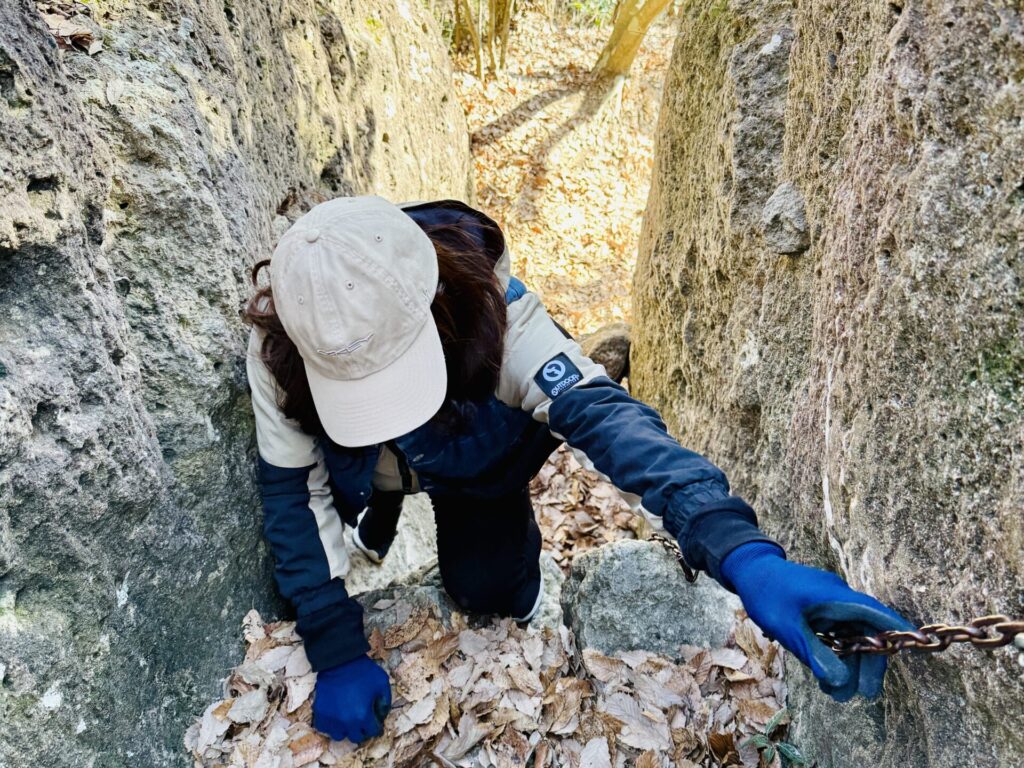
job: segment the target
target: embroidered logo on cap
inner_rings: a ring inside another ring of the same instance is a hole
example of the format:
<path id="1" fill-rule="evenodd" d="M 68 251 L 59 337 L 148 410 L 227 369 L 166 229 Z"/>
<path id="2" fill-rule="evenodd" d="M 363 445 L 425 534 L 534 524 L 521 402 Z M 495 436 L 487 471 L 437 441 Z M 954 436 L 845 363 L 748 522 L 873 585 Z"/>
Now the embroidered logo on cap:
<path id="1" fill-rule="evenodd" d="M 544 364 L 535 376 L 534 380 L 545 394 L 552 399 L 579 383 L 582 379 L 582 375 L 579 370 L 564 353 L 560 353 Z"/>
<path id="2" fill-rule="evenodd" d="M 356 340 L 341 348 L 334 350 L 326 350 L 318 348 L 316 350 L 318 354 L 326 356 L 348 355 L 356 351 L 369 341 L 373 337 L 373 332 L 366 336 Z"/>

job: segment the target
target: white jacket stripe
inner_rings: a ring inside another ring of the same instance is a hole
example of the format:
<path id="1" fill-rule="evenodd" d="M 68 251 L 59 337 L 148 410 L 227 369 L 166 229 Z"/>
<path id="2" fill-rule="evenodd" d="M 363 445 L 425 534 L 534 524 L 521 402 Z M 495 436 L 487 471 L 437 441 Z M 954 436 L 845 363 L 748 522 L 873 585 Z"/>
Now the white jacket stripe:
<path id="1" fill-rule="evenodd" d="M 328 482 L 328 474 L 322 458 L 309 472 L 307 483 L 310 495 L 309 508 L 315 516 L 320 540 L 325 552 L 331 578 L 339 577 L 344 578 L 350 569 L 347 548 L 343 535 L 343 525 L 340 517 L 334 508 L 333 501 Z"/>

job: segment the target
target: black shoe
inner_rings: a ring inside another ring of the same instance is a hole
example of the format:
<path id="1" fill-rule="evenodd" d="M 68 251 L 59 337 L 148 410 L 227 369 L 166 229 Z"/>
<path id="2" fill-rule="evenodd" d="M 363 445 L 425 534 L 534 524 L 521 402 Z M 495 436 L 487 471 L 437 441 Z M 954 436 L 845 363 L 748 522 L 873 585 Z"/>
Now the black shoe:
<path id="1" fill-rule="evenodd" d="M 522 625 L 527 624 L 536 616 L 543 600 L 545 589 L 545 579 L 543 569 L 540 572 L 540 577 L 537 595 L 532 607 L 526 615 L 522 617 L 512 617 L 514 621 Z"/>
<path id="2" fill-rule="evenodd" d="M 357 547 L 361 551 L 375 564 L 381 563 L 391 546 L 396 536 L 398 520 L 401 513 L 401 504 L 399 496 L 399 503 L 382 506 L 373 505 L 366 508 L 358 515 L 353 533 L 353 540 Z"/>

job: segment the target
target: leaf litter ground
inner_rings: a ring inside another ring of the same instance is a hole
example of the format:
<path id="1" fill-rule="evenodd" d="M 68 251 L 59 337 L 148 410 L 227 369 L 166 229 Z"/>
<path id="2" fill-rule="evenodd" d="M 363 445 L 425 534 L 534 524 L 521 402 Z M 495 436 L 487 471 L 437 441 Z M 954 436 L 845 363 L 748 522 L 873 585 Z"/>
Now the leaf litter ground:
<path id="1" fill-rule="evenodd" d="M 498 766 L 552 765 L 598 768 L 630 764 L 640 766 L 759 765 L 759 754 L 745 739 L 763 729 L 785 700 L 781 654 L 747 618 L 738 623 L 726 647 L 713 649 L 682 646 L 680 663 L 641 650 L 607 656 L 590 649 L 578 652 L 568 628 L 521 627 L 507 618 L 473 627 L 457 612 L 444 621 L 440 610 L 388 598 L 369 608 L 368 612 L 387 610 L 404 619 L 370 634 L 371 655 L 387 669 L 392 680 L 393 704 L 383 735 L 360 746 L 330 739 L 311 728 L 312 696 L 315 680 L 293 622 L 264 623 L 254 609 L 244 619 L 245 659 L 225 681 L 224 698 L 211 704 L 185 735 L 185 744 L 199 766 L 245 766 L 249 768 L 291 768 L 301 766 Z"/>
<path id="2" fill-rule="evenodd" d="M 315 679 L 292 621 L 264 623 L 255 610 L 244 618 L 245 657 L 224 682 L 223 698 L 212 703 L 187 731 L 184 742 L 197 767 L 296 768 L 300 766 L 577 766 L 581 768 L 767 764 L 747 738 L 773 726 L 785 702 L 782 653 L 740 612 L 725 648 L 707 649 L 684 646 L 675 660 L 638 650 L 608 657 L 591 649 L 579 650 L 568 628 L 522 627 L 508 620 L 485 622 L 399 598 L 381 600 L 366 610 L 373 656 L 389 671 L 395 703 L 382 736 L 361 746 L 330 740 L 310 726 Z M 520 16 L 510 46 L 508 71 L 482 84 L 469 74 L 471 62 L 456 59 L 456 84 L 472 133 L 479 204 L 499 221 L 512 243 L 513 269 L 572 333 L 590 332 L 610 321 L 629 319 L 629 291 L 653 156 L 653 132 L 674 29 L 671 18 L 653 28 L 620 97 L 595 112 L 588 110 L 589 64 L 595 60 L 608 31 L 561 28 L 529 9 Z M 616 539 L 644 537 L 645 529 L 611 485 L 583 469 L 565 447 L 555 453 L 530 486 L 547 548 L 567 572 L 575 555 Z M 779 766 L 778 752 L 768 765 Z"/>
<path id="3" fill-rule="evenodd" d="M 509 47 L 509 68 L 495 79 L 476 80 L 470 58 L 456 57 L 455 87 L 466 112 L 475 164 L 478 204 L 499 222 L 510 244 L 513 272 L 541 297 L 550 312 L 572 333 L 588 333 L 609 322 L 629 320 L 630 288 L 653 161 L 654 137 L 662 85 L 675 34 L 675 19 L 663 19 L 652 27 L 619 96 L 602 103 L 595 96 L 595 82 L 589 71 L 611 29 L 567 27 L 529 10 L 518 15 Z"/>

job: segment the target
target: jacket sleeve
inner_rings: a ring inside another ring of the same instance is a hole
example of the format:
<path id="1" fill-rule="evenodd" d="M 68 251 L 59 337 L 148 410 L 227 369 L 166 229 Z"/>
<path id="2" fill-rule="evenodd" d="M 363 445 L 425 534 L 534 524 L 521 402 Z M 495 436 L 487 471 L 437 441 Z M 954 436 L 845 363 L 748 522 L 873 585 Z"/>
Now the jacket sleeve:
<path id="1" fill-rule="evenodd" d="M 346 593 L 344 582 L 349 566 L 342 521 L 334 506 L 322 451 L 316 439 L 302 431 L 295 421 L 286 418 L 277 404 L 277 383 L 259 356 L 263 336 L 254 328 L 251 333 L 247 355 L 247 372 L 252 394 L 259 454 L 258 473 L 263 502 L 263 533 L 271 548 L 275 563 L 275 579 L 281 594 L 295 606 L 297 615 L 296 630 L 303 639 L 307 656 L 313 669 L 317 671 L 345 662 L 366 652 L 369 648 L 363 629 L 363 608 Z"/>
<path id="2" fill-rule="evenodd" d="M 683 447 L 671 436 L 656 410 L 629 396 L 625 389 L 608 377 L 604 367 L 585 356 L 577 343 L 562 333 L 535 294 L 527 291 L 509 305 L 504 358 L 497 397 L 505 403 L 523 408 L 571 446 L 583 465 L 611 481 L 635 511 L 641 513 L 656 528 L 676 537 L 688 565 L 705 571 L 721 583 L 719 564 L 736 546 L 752 541 L 773 541 L 758 529 L 755 511 L 740 497 L 731 495 L 725 473 L 703 456 Z"/>

